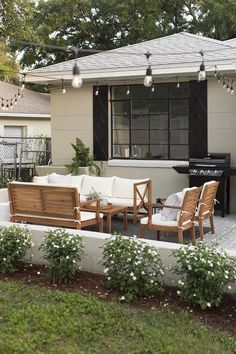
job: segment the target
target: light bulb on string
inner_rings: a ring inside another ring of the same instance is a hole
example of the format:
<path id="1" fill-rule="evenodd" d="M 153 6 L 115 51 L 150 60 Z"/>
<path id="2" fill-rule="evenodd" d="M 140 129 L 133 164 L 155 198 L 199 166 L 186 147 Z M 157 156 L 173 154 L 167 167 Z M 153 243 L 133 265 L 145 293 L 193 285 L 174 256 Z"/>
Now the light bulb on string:
<path id="1" fill-rule="evenodd" d="M 221 78 L 219 73 L 218 72 L 217 79 L 217 83 L 220 84 L 221 82 Z"/>
<path id="2" fill-rule="evenodd" d="M 216 64 L 215 67 L 214 76 L 217 77 L 218 76 L 218 72 Z"/>
<path id="3" fill-rule="evenodd" d="M 18 102 L 17 98 L 17 95 L 13 96 L 15 97 L 14 102 L 16 106 Z"/>
<path id="4" fill-rule="evenodd" d="M 73 68 L 73 73 L 72 86 L 75 88 L 79 88 L 81 87 L 83 82 L 80 74 L 80 70 L 78 65 L 76 61 Z"/>
<path id="5" fill-rule="evenodd" d="M 147 87 L 151 87 L 152 85 L 152 71 L 151 66 L 149 62 L 149 59 L 151 55 L 152 54 L 148 52 L 146 53 L 145 54 L 148 64 L 148 66 L 146 70 L 146 75 L 144 79 L 144 86 Z"/>
<path id="6" fill-rule="evenodd" d="M 21 89 L 22 91 L 25 87 L 25 78 L 26 74 L 23 74 L 23 78 L 21 86 Z"/>
<path id="7" fill-rule="evenodd" d="M 10 108 L 13 109 L 13 103 L 11 98 L 10 103 Z"/>
<path id="8" fill-rule="evenodd" d="M 198 82 L 203 81 L 206 79 L 205 65 L 204 62 L 204 55 L 203 51 L 198 52 L 201 54 L 202 58 L 202 62 L 199 69 L 198 74 Z"/>
<path id="9" fill-rule="evenodd" d="M 233 80 L 231 80 L 231 84 L 230 93 L 232 96 L 234 93 L 234 91 Z"/>
<path id="10" fill-rule="evenodd" d="M 180 88 L 180 83 L 178 77 L 177 80 L 176 87 L 179 88 Z"/>
<path id="11" fill-rule="evenodd" d="M 1 106 L 3 111 L 5 111 L 5 107 L 3 97 L 2 100 Z"/>
<path id="12" fill-rule="evenodd" d="M 64 79 L 60 80 L 62 81 L 62 88 L 61 86 L 62 90 L 62 94 L 65 94 L 66 93 L 66 89 L 64 85 Z"/>
<path id="13" fill-rule="evenodd" d="M 8 111 L 9 107 L 9 104 L 7 99 L 6 107 L 6 111 Z"/>
<path id="14" fill-rule="evenodd" d="M 151 92 L 154 93 L 155 90 L 154 81 L 151 88 Z"/>
<path id="15" fill-rule="evenodd" d="M 131 87 L 127 86 L 126 93 L 126 95 L 130 95 L 130 88 Z"/>
<path id="16" fill-rule="evenodd" d="M 96 88 L 95 93 L 94 92 L 95 96 L 97 96 L 99 95 L 99 88 L 97 84 Z"/>
<path id="17" fill-rule="evenodd" d="M 229 79 L 227 79 L 227 84 L 226 89 L 227 93 L 231 93 L 230 92 Z"/>
<path id="18" fill-rule="evenodd" d="M 223 80 L 223 89 L 226 89 L 226 81 L 224 77 Z"/>
<path id="19" fill-rule="evenodd" d="M 17 95 L 20 100 L 21 97 L 21 93 L 19 88 L 18 91 Z"/>

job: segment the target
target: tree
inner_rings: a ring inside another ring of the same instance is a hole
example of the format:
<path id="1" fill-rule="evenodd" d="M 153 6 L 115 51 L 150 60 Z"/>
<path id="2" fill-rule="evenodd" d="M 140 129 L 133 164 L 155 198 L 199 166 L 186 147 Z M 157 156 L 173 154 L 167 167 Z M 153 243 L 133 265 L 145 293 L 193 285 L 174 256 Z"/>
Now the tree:
<path id="1" fill-rule="evenodd" d="M 16 63 L 15 57 L 8 54 L 8 51 L 6 46 L 4 42 L 0 42 L 0 80 L 16 80 L 17 76 L 17 73 L 19 69 L 18 65 Z"/>

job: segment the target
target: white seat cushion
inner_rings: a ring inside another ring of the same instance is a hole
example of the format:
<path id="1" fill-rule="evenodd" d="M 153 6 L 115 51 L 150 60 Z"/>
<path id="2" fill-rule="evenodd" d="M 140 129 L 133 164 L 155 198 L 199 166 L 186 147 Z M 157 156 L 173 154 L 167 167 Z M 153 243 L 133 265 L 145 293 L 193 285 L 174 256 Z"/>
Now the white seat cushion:
<path id="1" fill-rule="evenodd" d="M 33 179 L 33 183 L 40 184 L 47 184 L 49 183 L 48 178 L 48 176 L 34 176 Z"/>
<path id="2" fill-rule="evenodd" d="M 61 175 L 56 173 L 52 173 L 48 175 L 48 180 L 49 184 L 66 185 L 70 185 L 71 183 L 71 174 L 65 175 Z"/>
<path id="3" fill-rule="evenodd" d="M 0 189 L 0 202 L 8 202 L 9 200 L 8 194 L 8 190 L 7 188 L 4 188 Z"/>
<path id="4" fill-rule="evenodd" d="M 81 189 L 81 194 L 86 195 L 90 193 L 93 189 L 100 194 L 101 197 L 112 197 L 112 193 L 113 187 L 114 177 L 101 177 L 84 175 L 83 181 Z"/>
<path id="5" fill-rule="evenodd" d="M 178 226 L 178 222 L 177 220 L 173 221 L 169 221 L 165 220 L 162 219 L 161 213 L 157 214 L 152 215 L 151 224 L 153 225 L 170 226 L 176 227 Z M 144 217 L 146 218 L 142 218 L 140 221 L 141 224 L 147 224 L 148 222 L 148 217 Z"/>
<path id="6" fill-rule="evenodd" d="M 107 198 L 108 203 L 110 203 L 114 205 L 118 205 L 128 207 L 133 207 L 133 199 L 129 198 Z"/>
<path id="7" fill-rule="evenodd" d="M 96 218 L 96 213 L 92 212 L 86 212 L 82 211 L 80 214 L 81 218 L 81 221 L 86 221 Z M 103 214 L 101 213 L 99 214 L 100 218 L 103 218 Z"/>
<path id="8" fill-rule="evenodd" d="M 80 193 L 82 185 L 84 175 L 78 175 L 76 176 L 71 176 L 70 181 L 71 185 L 76 187 Z"/>

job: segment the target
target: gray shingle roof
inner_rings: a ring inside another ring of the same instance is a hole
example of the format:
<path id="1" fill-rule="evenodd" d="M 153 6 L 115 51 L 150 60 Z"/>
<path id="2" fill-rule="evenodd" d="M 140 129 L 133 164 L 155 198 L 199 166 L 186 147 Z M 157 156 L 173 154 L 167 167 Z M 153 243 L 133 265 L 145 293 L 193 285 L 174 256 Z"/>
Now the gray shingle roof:
<path id="1" fill-rule="evenodd" d="M 225 44 L 228 45 L 233 46 L 231 47 L 236 47 L 236 38 L 235 38 L 228 40 L 224 41 Z"/>
<path id="2" fill-rule="evenodd" d="M 144 53 L 148 51 L 152 53 L 150 60 L 151 65 L 162 65 L 199 63 L 201 59 L 200 55 L 198 54 L 200 50 L 206 51 L 204 56 L 206 61 L 218 61 L 227 59 L 230 60 L 236 59 L 236 49 L 224 42 L 197 35 L 182 32 L 168 36 L 139 43 L 132 45 L 104 52 L 84 57 L 78 59 L 79 65 L 81 70 L 100 70 L 147 66 L 147 62 Z M 34 70 L 32 73 L 36 74 L 39 73 L 54 73 L 71 71 L 73 66 L 74 60 L 71 60 Z"/>
<path id="3" fill-rule="evenodd" d="M 22 92 L 23 96 L 20 100 L 19 98 L 17 105 L 13 105 L 13 108 L 3 112 L 0 107 L 0 113 L 5 113 L 6 116 L 8 112 L 9 113 L 13 113 L 21 115 L 27 114 L 27 115 L 31 114 L 33 115 L 44 114 L 50 115 L 50 95 L 33 91 L 25 88 Z M 14 95 L 18 93 L 19 86 L 14 85 L 6 82 L 0 81 L 0 97 L 3 97 L 5 99 L 11 99 Z M 1 107 L 1 100 L 0 105 Z"/>

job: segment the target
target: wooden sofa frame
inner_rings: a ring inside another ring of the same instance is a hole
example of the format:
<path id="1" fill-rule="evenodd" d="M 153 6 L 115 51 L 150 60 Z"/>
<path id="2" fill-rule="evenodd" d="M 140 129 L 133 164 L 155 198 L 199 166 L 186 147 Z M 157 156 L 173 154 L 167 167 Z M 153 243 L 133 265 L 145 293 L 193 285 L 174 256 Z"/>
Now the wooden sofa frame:
<path id="1" fill-rule="evenodd" d="M 81 208 L 94 202 L 94 200 L 89 200 L 85 202 L 80 202 L 80 197 L 76 187 L 70 187 L 51 185 L 47 185 L 27 183 L 12 182 L 8 184 L 8 190 L 10 206 L 10 221 L 15 222 L 23 222 L 35 224 L 46 225 L 57 227 L 64 227 L 80 229 L 87 226 L 97 224 L 99 225 L 99 231 L 103 232 L 103 220 L 100 216 L 99 211 L 100 205 L 100 201 L 96 198 L 96 207 L 94 211 L 95 216 L 88 220 L 81 220 Z"/>
<path id="2" fill-rule="evenodd" d="M 138 219 L 138 215 L 141 209 L 145 209 L 148 213 L 149 207 L 152 203 L 152 184 L 151 180 L 145 180 L 147 181 L 143 181 L 134 183 L 133 190 L 134 201 L 133 206 L 128 208 L 128 211 L 133 213 L 133 224 L 134 222 L 135 224 Z M 143 192 L 140 192 L 139 187 L 143 185 L 145 185 Z"/>

